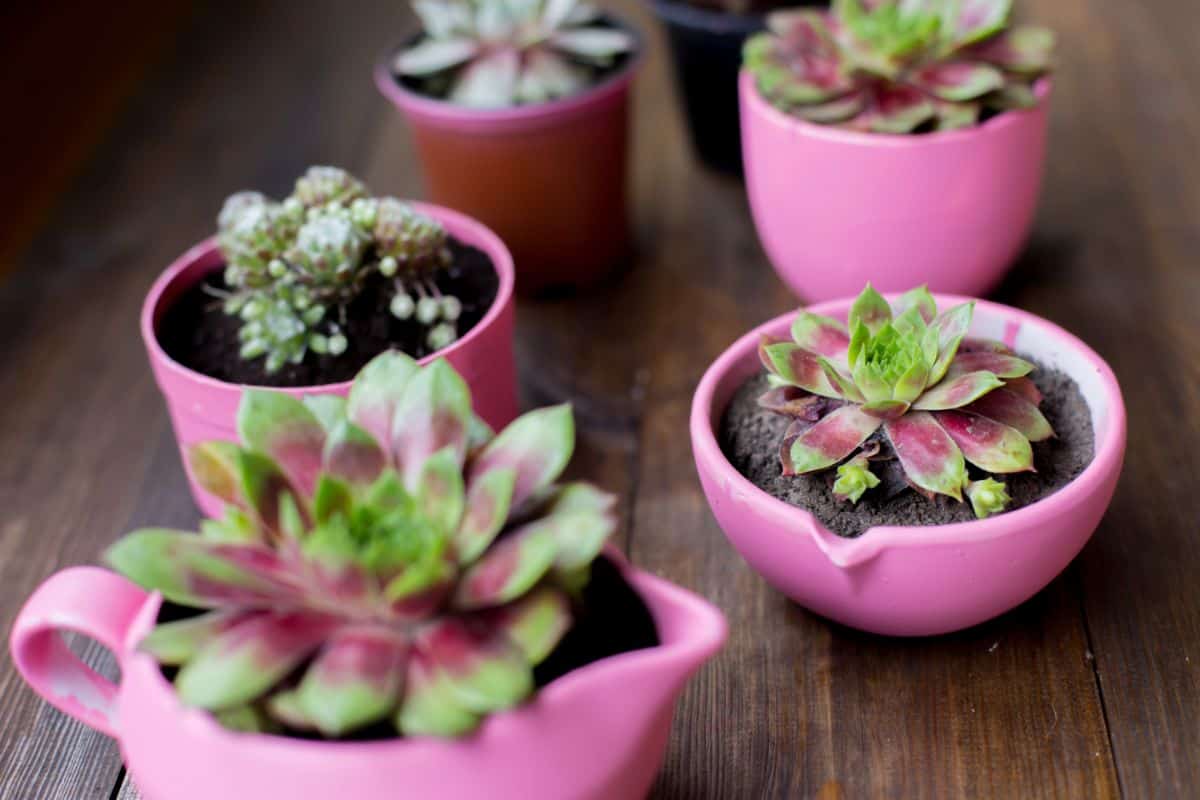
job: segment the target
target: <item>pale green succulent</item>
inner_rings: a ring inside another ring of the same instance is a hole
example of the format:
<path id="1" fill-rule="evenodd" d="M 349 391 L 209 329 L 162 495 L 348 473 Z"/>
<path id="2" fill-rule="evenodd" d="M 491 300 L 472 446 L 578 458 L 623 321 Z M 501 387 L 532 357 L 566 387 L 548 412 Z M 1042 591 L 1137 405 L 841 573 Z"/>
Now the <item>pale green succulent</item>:
<path id="1" fill-rule="evenodd" d="M 222 295 L 226 312 L 242 317 L 240 356 L 245 359 L 263 358 L 268 373 L 303 361 L 309 352 L 339 356 L 350 347 L 344 329 L 345 310 L 361 292 L 372 272 L 392 282 L 391 314 L 400 319 L 413 319 L 425 329 L 426 344 L 435 351 L 457 340 L 461 301 L 441 293 L 435 279 L 450 263 L 446 231 L 438 222 L 397 199 L 371 197 L 363 183 L 340 168 L 313 166 L 297 180 L 293 194 L 280 204 L 257 192 L 240 192 L 227 199 L 218 217 L 218 245 L 226 260 L 225 281 L 230 290 Z"/>

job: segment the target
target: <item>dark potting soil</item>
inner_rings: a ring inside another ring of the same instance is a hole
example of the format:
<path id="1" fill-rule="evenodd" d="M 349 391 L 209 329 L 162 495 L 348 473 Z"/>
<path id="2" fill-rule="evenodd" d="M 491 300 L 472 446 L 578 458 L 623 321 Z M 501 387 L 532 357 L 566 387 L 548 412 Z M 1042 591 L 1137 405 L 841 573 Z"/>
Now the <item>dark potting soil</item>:
<path id="1" fill-rule="evenodd" d="M 642 599 L 624 578 L 619 568 L 608 558 L 602 556 L 593 563 L 591 579 L 573 610 L 574 623 L 555 649 L 534 671 L 535 685 L 540 688 L 574 670 L 605 658 L 627 652 L 657 646 L 660 641 L 652 615 Z M 388 721 L 359 730 L 344 740 L 361 741 L 396 738 L 398 734 Z M 164 601 L 157 617 L 159 623 L 173 622 L 199 615 L 202 611 Z M 300 738 L 316 739 L 321 738 L 312 732 L 286 731 L 284 735 Z M 163 675 L 172 682 L 178 669 L 164 666 Z M 291 679 L 298 680 L 307 664 L 298 668 Z"/>
<path id="2" fill-rule="evenodd" d="M 159 343 L 171 358 L 195 371 L 226 382 L 248 385 L 298 387 L 350 381 L 369 360 L 388 349 L 398 349 L 417 359 L 432 352 L 425 342 L 426 329 L 413 319 L 399 320 L 388 311 L 393 292 L 391 281 L 374 272 L 359 295 L 347 308 L 343 330 L 349 343 L 346 351 L 337 357 L 309 352 L 300 364 L 287 364 L 273 374 L 265 371 L 265 358 L 246 360 L 239 357 L 241 319 L 223 312 L 221 301 L 203 287 L 226 291 L 220 268 L 203 281 L 188 289 L 163 315 L 157 333 Z M 453 295 L 463 303 L 457 329 L 461 338 L 483 318 L 496 298 L 500 281 L 490 258 L 481 250 L 451 238 L 448 243 L 452 256 L 451 266 L 441 272 L 435 282 L 442 293 Z"/>
<path id="3" fill-rule="evenodd" d="M 757 398 L 768 389 L 765 374 L 759 373 L 738 388 L 722 418 L 717 440 L 731 465 L 755 485 L 782 501 L 810 510 L 825 526 L 839 535 L 853 537 L 876 525 L 922 526 L 974 520 L 969 501 L 960 503 L 940 495 L 931 500 L 908 487 L 896 459 L 871 464 L 882 484 L 868 491 L 856 504 L 838 500 L 831 493 L 837 470 L 807 475 L 786 477 L 781 474 L 779 446 L 790 420 L 759 408 Z M 1056 432 L 1056 437 L 1033 445 L 1035 472 L 996 476 L 1005 482 L 1012 501 L 1007 511 L 1028 505 L 1057 491 L 1078 476 L 1093 458 L 1094 436 L 1089 409 L 1075 382 L 1062 372 L 1039 367 L 1030 376 L 1045 397 L 1039 407 Z M 890 452 L 890 445 L 877 433 L 883 452 Z M 985 475 L 967 464 L 973 480 Z"/>

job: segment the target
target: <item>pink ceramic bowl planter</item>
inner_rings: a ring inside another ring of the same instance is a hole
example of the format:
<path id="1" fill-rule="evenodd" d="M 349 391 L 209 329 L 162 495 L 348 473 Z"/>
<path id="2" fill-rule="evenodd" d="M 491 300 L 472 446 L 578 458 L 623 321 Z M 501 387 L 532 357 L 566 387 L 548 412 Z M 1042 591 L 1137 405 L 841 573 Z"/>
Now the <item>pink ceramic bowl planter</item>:
<path id="1" fill-rule="evenodd" d="M 704 600 L 625 564 L 625 576 L 650 609 L 658 629 L 660 645 L 594 662 L 551 682 L 526 706 L 489 718 L 476 733 L 462 740 L 418 738 L 363 742 L 326 742 L 230 732 L 206 713 L 183 707 L 152 658 L 134 649 L 153 625 L 162 599 L 99 567 L 62 570 L 42 584 L 18 615 L 10 641 L 13 659 L 25 680 L 47 701 L 84 723 L 118 739 L 132 777 L 146 800 L 289 797 L 293 800 L 398 800 L 436 797 L 451 800 L 550 798 L 557 800 L 623 800 L 644 797 L 660 765 L 668 737 L 674 702 L 688 677 L 721 647 L 727 633 L 722 615 Z M 66 630 L 82 632 L 114 651 L 123 675 L 117 686 L 91 671 L 71 653 L 58 633 Z"/>
<path id="2" fill-rule="evenodd" d="M 1045 78 L 1034 87 L 1040 102 L 1035 109 L 1007 112 L 972 129 L 917 135 L 863 133 L 809 123 L 774 108 L 758 92 L 751 74 L 743 69 L 739 86 L 746 185 L 759 237 L 776 272 L 795 293 L 811 303 L 856 294 L 868 280 L 881 292 L 900 291 L 925 283 L 935 292 L 981 296 L 997 285 L 1027 239 L 1037 204 L 1045 156 L 1051 84 Z"/>
<path id="3" fill-rule="evenodd" d="M 696 465 L 713 514 L 733 545 L 767 581 L 803 606 L 851 627 L 891 635 L 934 635 L 973 626 L 1013 608 L 1046 586 L 1081 551 L 1109 505 L 1121 467 L 1126 441 L 1126 416 L 1120 390 L 1109 366 L 1077 338 L 1041 318 L 998 304 L 977 300 L 971 334 L 1004 341 L 1009 346 L 1069 375 L 1077 382 L 1090 410 L 1094 434 L 1094 459 L 1073 482 L 1034 504 L 981 520 L 925 527 L 874 527 L 855 538 L 843 538 L 824 528 L 810 512 L 777 500 L 750 483 L 729 464 L 718 445 L 715 430 L 732 395 L 747 378 L 761 370 L 756 350 L 761 335 L 786 336 L 794 315 L 783 315 L 748 333 L 726 350 L 706 372 L 694 396 L 690 425 Z M 811 312 L 845 319 L 852 301 L 842 300 L 810 307 Z M 963 297 L 937 296 L 939 306 L 963 303 Z"/>
<path id="4" fill-rule="evenodd" d="M 181 453 L 194 443 L 210 440 L 236 441 L 236 412 L 245 386 L 214 379 L 181 365 L 165 353 L 158 341 L 156 330 L 165 310 L 187 289 L 225 263 L 212 238 L 184 253 L 154 283 L 143 305 L 140 322 L 142 335 L 157 383 L 164 394 Z M 499 288 L 492 306 L 478 324 L 450 346 L 421 360 L 422 364 L 442 356 L 469 382 L 476 410 L 492 427 L 501 428 L 517 415 L 515 371 L 512 346 L 514 306 L 514 275 L 511 255 L 497 236 L 484 226 L 463 214 L 436 206 L 416 203 L 414 207 L 441 222 L 452 236 L 487 253 L 499 277 Z M 223 504 L 202 490 L 192 478 L 185 456 L 184 461 L 195 501 L 206 516 L 219 516 Z M 347 395 L 351 381 L 315 386 L 278 389 L 293 395 L 332 394 Z"/>

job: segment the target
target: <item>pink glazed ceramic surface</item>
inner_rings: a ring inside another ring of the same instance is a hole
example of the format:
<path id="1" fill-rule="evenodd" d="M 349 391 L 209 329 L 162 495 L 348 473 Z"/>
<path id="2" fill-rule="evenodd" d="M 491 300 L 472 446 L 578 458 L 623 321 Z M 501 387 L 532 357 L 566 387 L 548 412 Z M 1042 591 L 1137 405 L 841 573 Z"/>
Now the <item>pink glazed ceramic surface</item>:
<path id="1" fill-rule="evenodd" d="M 1095 438 L 1095 458 L 1075 480 L 1057 492 L 1029 506 L 982 520 L 926 527 L 874 527 L 855 538 L 842 538 L 825 528 L 807 511 L 775 499 L 749 482 L 730 465 L 720 450 L 714 431 L 734 391 L 761 368 L 756 350 L 761 335 L 787 336 L 794 313 L 781 316 L 744 335 L 710 366 L 695 392 L 690 422 L 695 461 L 710 507 L 728 539 L 754 569 L 779 590 L 816 613 L 855 628 L 890 635 L 933 635 L 969 627 L 1012 609 L 1046 586 L 1083 548 L 1109 505 L 1121 468 L 1126 440 L 1126 415 L 1120 390 L 1109 366 L 1075 336 L 1034 315 L 991 302 L 977 300 L 971 334 L 997 339 L 1051 367 L 1064 371 L 1078 383 L 1090 409 Z M 811 311 L 845 320 L 850 299 L 810 306 Z M 939 308 L 957 304 L 968 298 L 939 295 Z"/>
<path id="2" fill-rule="evenodd" d="M 625 576 L 654 614 L 661 645 L 612 657 L 580 668 L 547 685 L 526 706 L 490 717 L 473 736 L 460 740 L 413 738 L 358 743 L 313 741 L 227 731 L 205 713 L 183 707 L 153 660 L 134 648 L 154 623 L 162 597 L 147 593 L 114 573 L 88 566 L 63 570 L 42 584 L 19 613 L 9 642 L 14 661 L 23 677 L 44 699 L 82 722 L 117 738 L 130 773 L 146 800 L 199 800 L 278 797 L 293 800 L 481 800 L 632 800 L 646 795 L 663 758 L 675 700 L 689 676 L 723 645 L 727 628 L 720 612 L 701 598 L 624 564 Z M 68 630 L 91 636 L 115 652 L 123 677 L 117 686 L 91 671 L 70 652 L 59 634 Z"/>
<path id="3" fill-rule="evenodd" d="M 856 132 L 809 123 L 779 111 L 761 97 L 749 72 L 743 70 L 739 85 L 745 178 L 754 221 L 765 251 L 779 276 L 799 297 L 812 302 L 853 295 L 869 280 L 880 292 L 900 291 L 925 283 L 935 292 L 983 296 L 998 283 L 1027 240 L 1037 204 L 1046 146 L 1050 82 L 1043 81 L 1035 88 L 1041 103 L 1032 110 L 1007 112 L 969 130 L 905 136 Z"/>
<path id="4" fill-rule="evenodd" d="M 166 354 L 158 343 L 156 329 L 164 311 L 190 286 L 224 264 L 214 240 L 209 239 L 183 254 L 154 283 L 144 302 L 140 322 L 142 336 L 157 383 L 164 395 L 195 502 L 207 516 L 214 517 L 221 513 L 222 503 L 199 487 L 191 475 L 185 452 L 190 445 L 207 440 L 236 440 L 236 412 L 245 387 L 211 378 L 181 365 Z M 442 356 L 469 382 L 476 411 L 494 428 L 501 428 L 517 416 L 515 365 L 513 359 L 514 275 L 512 258 L 501 240 L 483 225 L 459 213 L 437 206 L 417 203 L 413 206 L 439 220 L 453 236 L 486 252 L 500 277 L 497 297 L 483 319 L 455 343 L 421 360 L 424 364 Z M 317 386 L 277 389 L 292 395 L 332 394 L 347 395 L 351 381 Z"/>

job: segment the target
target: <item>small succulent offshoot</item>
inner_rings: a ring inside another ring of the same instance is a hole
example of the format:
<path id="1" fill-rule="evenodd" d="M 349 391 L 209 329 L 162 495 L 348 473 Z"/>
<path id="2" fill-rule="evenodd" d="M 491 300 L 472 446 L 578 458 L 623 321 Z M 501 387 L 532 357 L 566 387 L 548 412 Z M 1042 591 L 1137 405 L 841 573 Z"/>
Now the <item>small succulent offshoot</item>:
<path id="1" fill-rule="evenodd" d="M 392 67 L 398 76 L 418 80 L 426 93 L 468 107 L 499 108 L 547 101 L 577 93 L 588 87 L 601 70 L 612 65 L 617 57 L 633 50 L 637 43 L 629 32 L 602 24 L 599 10 L 579 0 L 415 0 L 412 5 L 424 28 L 421 40 L 397 56 Z"/>
<path id="2" fill-rule="evenodd" d="M 897 459 L 908 484 L 926 496 L 944 495 L 961 502 L 965 490 L 977 517 L 1000 513 L 1011 501 L 1002 482 L 990 477 L 971 481 L 966 464 L 992 476 L 1034 470 L 1032 443 L 1052 438 L 1054 432 L 1038 407 L 1042 396 L 1028 376 L 1035 367 L 998 341 L 965 338 L 975 309 L 972 301 L 939 313 L 933 296 L 923 287 L 903 294 L 894 308 L 868 284 L 851 307 L 847 323 L 801 310 L 792 324 L 790 340 L 763 339 L 758 350 L 772 387 L 758 400 L 761 407 L 792 419 L 779 451 L 784 475 L 812 474 L 838 466 L 833 491 L 838 498 L 855 503 L 882 481 L 869 468 L 874 461 Z"/>
<path id="3" fill-rule="evenodd" d="M 929 129 L 948 130 L 974 126 L 988 113 L 1035 106 L 1034 81 L 1049 71 L 1056 37 L 1051 31 L 1038 27 L 1009 25 L 1012 0 L 833 0 L 830 10 L 787 10 L 768 16 L 768 32 L 753 36 L 744 46 L 744 61 L 764 98 L 783 111 L 812 122 L 872 132 L 903 134 Z"/>
<path id="4" fill-rule="evenodd" d="M 393 197 L 372 198 L 363 183 L 342 169 L 315 165 L 297 180 L 292 195 L 278 203 L 257 192 L 238 192 L 227 199 L 218 217 L 218 245 L 227 265 L 224 276 L 228 291 L 220 292 L 226 312 L 242 318 L 240 356 L 244 359 L 264 358 L 267 373 L 303 361 L 309 352 L 339 356 L 350 346 L 344 330 L 346 309 L 376 272 L 394 283 L 390 312 L 399 319 L 415 318 L 426 330 L 426 344 L 435 351 L 457 340 L 461 301 L 440 291 L 435 280 L 450 261 L 443 226 Z"/>
<path id="5" fill-rule="evenodd" d="M 376 357 L 357 377 L 347 399 L 323 395 L 300 399 L 267 390 L 248 390 L 237 415 L 241 445 L 212 441 L 190 449 L 189 466 L 202 487 L 227 502 L 224 518 L 204 521 L 199 534 L 154 528 L 131 533 L 111 548 L 106 560 L 128 578 L 178 604 L 207 610 L 200 616 L 159 624 L 139 645 L 162 664 L 179 668 L 173 683 L 183 704 L 211 711 L 228 724 L 251 730 L 292 729 L 339 737 L 385 721 L 405 735 L 455 736 L 471 731 L 489 714 L 514 707 L 534 692 L 533 667 L 548 656 L 572 623 L 572 597 L 587 583 L 591 565 L 615 527 L 614 498 L 587 483 L 555 483 L 573 452 L 574 432 L 571 409 L 560 406 L 529 412 L 496 435 L 474 415 L 466 382 L 442 359 L 422 368 L 409 357 L 393 352 Z"/>

